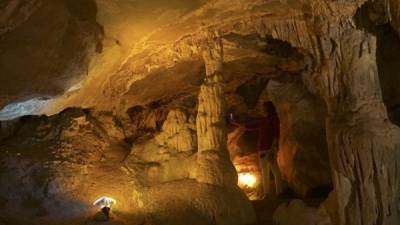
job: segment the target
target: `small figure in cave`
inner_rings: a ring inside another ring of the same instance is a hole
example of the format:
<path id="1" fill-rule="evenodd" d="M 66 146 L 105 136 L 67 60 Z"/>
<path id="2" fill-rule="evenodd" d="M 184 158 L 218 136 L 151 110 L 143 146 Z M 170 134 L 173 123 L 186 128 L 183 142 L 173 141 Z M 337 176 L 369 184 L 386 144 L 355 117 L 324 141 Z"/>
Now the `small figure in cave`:
<path id="1" fill-rule="evenodd" d="M 263 104 L 265 116 L 251 121 L 243 124 L 236 122 L 232 114 L 231 115 L 230 119 L 233 124 L 244 127 L 247 130 L 258 130 L 258 139 L 257 148 L 259 155 L 260 166 L 262 171 L 262 180 L 264 195 L 280 195 L 283 191 L 283 182 L 279 168 L 277 162 L 277 155 L 279 143 L 280 128 L 280 124 L 278 116 L 275 108 L 272 102 L 268 101 Z"/>
<path id="2" fill-rule="evenodd" d="M 102 210 L 95 214 L 94 220 L 98 222 L 105 222 L 110 220 L 110 210 L 112 210 L 108 207 L 106 206 L 101 208 L 101 209 Z"/>
<path id="3" fill-rule="evenodd" d="M 106 217 L 108 220 L 109 218 L 110 208 L 108 207 L 103 207 L 102 210 L 101 210 Z"/>
<path id="4" fill-rule="evenodd" d="M 110 220 L 110 216 L 111 208 L 116 202 L 114 199 L 107 197 L 101 197 L 94 202 L 93 205 L 101 208 L 101 212 L 100 210 L 97 214 L 96 212 L 95 218 L 94 216 L 95 221 L 101 222 L 108 221 Z"/>

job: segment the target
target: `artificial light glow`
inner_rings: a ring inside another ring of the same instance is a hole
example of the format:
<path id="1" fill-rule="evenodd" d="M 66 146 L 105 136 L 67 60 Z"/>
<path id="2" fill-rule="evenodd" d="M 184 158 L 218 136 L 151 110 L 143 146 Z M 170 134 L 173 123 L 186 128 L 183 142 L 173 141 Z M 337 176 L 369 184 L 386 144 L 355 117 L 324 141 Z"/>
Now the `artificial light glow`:
<path id="1" fill-rule="evenodd" d="M 92 204 L 95 206 L 97 206 L 101 208 L 107 207 L 110 208 L 114 205 L 116 204 L 116 200 L 112 198 L 108 197 L 102 197 L 98 199 Z"/>
<path id="2" fill-rule="evenodd" d="M 238 182 L 239 180 L 239 186 L 251 188 L 254 188 L 256 186 L 257 180 L 256 176 L 250 173 L 239 173 Z"/>

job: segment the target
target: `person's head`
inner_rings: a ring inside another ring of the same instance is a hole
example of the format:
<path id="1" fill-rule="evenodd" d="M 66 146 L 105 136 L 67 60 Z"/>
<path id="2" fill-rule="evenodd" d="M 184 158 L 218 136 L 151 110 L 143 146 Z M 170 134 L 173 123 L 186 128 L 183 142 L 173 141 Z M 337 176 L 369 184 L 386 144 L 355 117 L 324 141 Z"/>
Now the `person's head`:
<path id="1" fill-rule="evenodd" d="M 266 101 L 268 102 L 264 102 L 263 107 L 264 105 L 264 112 L 267 116 L 276 115 L 276 111 L 275 107 L 271 101 Z"/>

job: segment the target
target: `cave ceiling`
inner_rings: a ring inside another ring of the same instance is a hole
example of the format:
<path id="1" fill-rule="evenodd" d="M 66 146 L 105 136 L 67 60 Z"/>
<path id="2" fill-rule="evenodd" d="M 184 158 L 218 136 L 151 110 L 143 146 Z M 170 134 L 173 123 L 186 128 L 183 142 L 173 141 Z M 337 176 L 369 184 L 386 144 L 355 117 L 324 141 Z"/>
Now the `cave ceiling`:
<path id="1" fill-rule="evenodd" d="M 197 92 L 203 72 L 203 63 L 200 57 L 203 33 L 207 30 L 215 30 L 223 37 L 224 53 L 226 67 L 225 78 L 228 82 L 227 91 L 232 91 L 252 76 L 272 77 L 282 74 L 301 74 L 306 68 L 303 56 L 309 56 L 318 62 L 318 39 L 333 39 L 349 26 L 353 26 L 351 21 L 357 10 L 366 1 L 326 1 L 290 0 L 286 1 L 246 0 L 229 1 L 223 0 L 173 0 L 169 1 L 155 0 L 82 0 L 78 1 L 56 0 L 7 0 L 0 3 L 0 107 L 37 98 L 45 99 L 47 104 L 40 104 L 40 112 L 51 114 L 59 112 L 68 107 L 89 107 L 123 112 L 135 105 L 146 104 L 164 97 L 169 98 L 181 93 Z M 391 22 L 393 28 L 397 31 L 399 5 L 397 1 L 376 1 L 372 18 L 381 18 L 375 23 Z M 282 40 L 297 49 L 295 54 L 282 54 L 273 50 L 275 40 Z M 334 48 L 334 43 L 326 49 Z"/>

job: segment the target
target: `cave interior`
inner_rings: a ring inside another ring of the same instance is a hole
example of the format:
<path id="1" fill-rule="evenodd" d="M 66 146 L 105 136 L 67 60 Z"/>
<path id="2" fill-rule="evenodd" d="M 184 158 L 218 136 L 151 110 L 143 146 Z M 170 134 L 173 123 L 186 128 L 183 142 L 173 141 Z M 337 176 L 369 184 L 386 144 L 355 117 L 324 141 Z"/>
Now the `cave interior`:
<path id="1" fill-rule="evenodd" d="M 360 0 L 344 1 L 322 0 L 100 0 L 0 0 L 0 194 L 0 225 L 253 225 L 400 225 L 400 2 L 396 0 Z M 273 137 L 265 156 L 260 143 L 266 135 Z M 272 115 L 277 120 L 275 127 L 265 131 L 272 123 Z M 270 103 L 274 113 L 266 111 L 266 103 Z"/>

